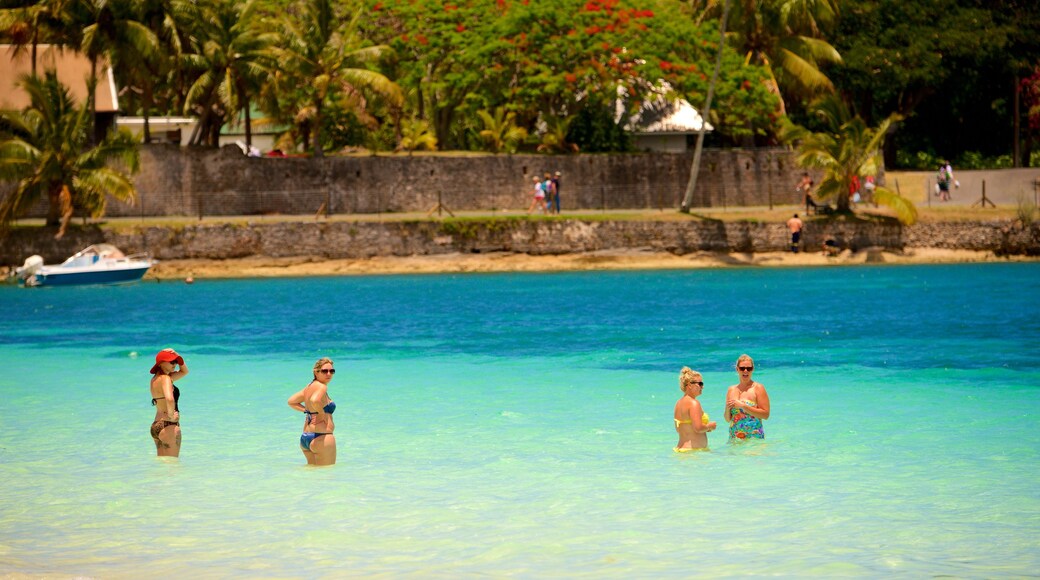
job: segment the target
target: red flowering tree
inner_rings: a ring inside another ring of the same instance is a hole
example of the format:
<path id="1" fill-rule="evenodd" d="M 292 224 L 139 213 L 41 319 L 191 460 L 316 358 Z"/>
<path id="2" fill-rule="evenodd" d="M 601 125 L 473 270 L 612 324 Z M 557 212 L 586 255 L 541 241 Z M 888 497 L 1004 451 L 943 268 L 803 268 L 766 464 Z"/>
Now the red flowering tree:
<path id="1" fill-rule="evenodd" d="M 519 125 L 533 132 L 541 119 L 574 115 L 587 108 L 613 111 L 619 87 L 624 89 L 628 109 L 633 110 L 664 80 L 697 108 L 703 101 L 718 36 L 713 24 L 701 25 L 677 3 L 660 0 L 561 0 L 554 2 L 515 0 L 462 0 L 452 3 L 430 0 L 382 0 L 369 4 L 370 30 L 383 32 L 376 40 L 393 46 L 399 58 L 390 73 L 408 92 L 409 105 L 419 118 L 431 120 L 439 141 L 447 148 L 469 145 L 479 110 L 503 107 L 515 113 Z M 775 97 L 767 91 L 763 69 L 745 65 L 738 54 L 727 51 L 713 112 L 713 122 L 721 132 L 735 138 L 752 131 L 772 131 Z"/>

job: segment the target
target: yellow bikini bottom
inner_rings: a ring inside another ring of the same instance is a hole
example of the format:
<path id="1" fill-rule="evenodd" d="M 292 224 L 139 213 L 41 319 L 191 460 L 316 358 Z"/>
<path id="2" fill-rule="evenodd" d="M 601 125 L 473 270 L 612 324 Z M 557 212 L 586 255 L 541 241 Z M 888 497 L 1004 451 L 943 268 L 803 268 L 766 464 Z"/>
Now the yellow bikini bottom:
<path id="1" fill-rule="evenodd" d="M 710 449 L 706 448 L 685 448 L 673 447 L 673 451 L 677 453 L 687 453 L 704 451 L 708 451 Z"/>

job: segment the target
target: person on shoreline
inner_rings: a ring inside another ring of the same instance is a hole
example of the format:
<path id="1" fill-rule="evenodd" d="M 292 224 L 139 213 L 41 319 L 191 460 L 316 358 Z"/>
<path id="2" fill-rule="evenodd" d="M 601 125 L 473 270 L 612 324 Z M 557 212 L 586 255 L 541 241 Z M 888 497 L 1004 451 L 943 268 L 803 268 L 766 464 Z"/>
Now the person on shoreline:
<path id="1" fill-rule="evenodd" d="M 818 205 L 814 200 L 812 196 L 812 191 L 814 183 L 808 172 L 804 172 L 802 178 L 796 186 L 796 191 L 802 191 L 804 196 L 805 208 L 806 215 L 809 215 L 812 211 L 817 209 Z"/>
<path id="2" fill-rule="evenodd" d="M 770 415 L 770 407 L 769 398 L 764 386 L 752 380 L 751 376 L 754 370 L 754 362 L 748 354 L 742 354 L 737 361 L 736 367 L 739 379 L 739 383 L 730 387 L 727 392 L 724 416 L 730 424 L 729 431 L 729 441 L 752 439 L 765 439 L 762 421 L 768 419 Z"/>
<path id="3" fill-rule="evenodd" d="M 322 466 L 333 465 L 336 461 L 336 446 L 333 416 L 337 406 L 328 395 L 328 385 L 335 373 L 333 361 L 328 357 L 318 359 L 313 367 L 313 381 L 288 399 L 288 405 L 293 409 L 304 413 L 305 421 L 299 445 L 309 465 Z"/>
<path id="4" fill-rule="evenodd" d="M 534 189 L 532 202 L 527 211 L 529 215 L 536 207 L 540 207 L 543 214 L 547 212 L 545 187 L 544 185 L 537 175 L 533 177 Z"/>
<path id="5" fill-rule="evenodd" d="M 179 422 L 179 390 L 173 383 L 188 374 L 189 370 L 181 356 L 173 348 L 166 348 L 156 354 L 155 363 L 149 372 L 153 375 L 150 382 L 151 404 L 157 408 L 150 431 L 158 456 L 178 457 L 182 439 L 182 434 Z"/>
<path id="6" fill-rule="evenodd" d="M 798 214 L 794 214 L 786 223 L 786 224 L 790 231 L 791 235 L 791 251 L 794 253 L 798 253 L 801 234 L 804 225 Z"/>
<path id="7" fill-rule="evenodd" d="M 678 453 L 682 453 L 708 449 L 707 433 L 715 430 L 718 424 L 710 419 L 700 403 L 696 398 L 703 392 L 703 379 L 701 374 L 687 367 L 683 367 L 680 371 L 679 377 L 680 389 L 684 394 L 675 404 L 673 415 L 676 431 L 679 437 L 677 445 L 672 449 Z"/>

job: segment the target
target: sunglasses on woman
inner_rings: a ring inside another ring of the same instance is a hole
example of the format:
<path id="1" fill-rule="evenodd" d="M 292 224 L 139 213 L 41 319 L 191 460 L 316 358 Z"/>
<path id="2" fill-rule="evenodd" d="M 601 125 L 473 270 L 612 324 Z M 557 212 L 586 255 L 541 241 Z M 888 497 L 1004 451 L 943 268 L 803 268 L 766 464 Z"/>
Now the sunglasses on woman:
<path id="1" fill-rule="evenodd" d="M 741 371 L 747 371 L 749 372 L 754 370 L 754 367 L 752 366 L 744 367 L 746 366 L 740 366 L 737 368 Z"/>
<path id="2" fill-rule="evenodd" d="M 333 369 L 321 369 L 317 372 L 324 374 L 335 374 L 337 370 Z"/>

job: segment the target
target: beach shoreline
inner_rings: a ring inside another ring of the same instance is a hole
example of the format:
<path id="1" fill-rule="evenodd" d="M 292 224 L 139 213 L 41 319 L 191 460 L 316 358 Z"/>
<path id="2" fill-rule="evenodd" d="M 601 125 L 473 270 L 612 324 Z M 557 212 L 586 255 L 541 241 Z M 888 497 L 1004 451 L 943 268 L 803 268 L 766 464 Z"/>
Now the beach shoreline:
<path id="1" fill-rule="evenodd" d="M 230 259 L 176 259 L 159 261 L 144 278 L 158 280 L 236 278 L 269 278 L 323 276 L 526 272 L 553 272 L 688 269 L 745 267 L 833 267 L 868 264 L 942 264 L 998 262 L 1038 262 L 1040 257 L 1022 256 L 999 256 L 991 251 L 963 250 L 935 248 L 912 248 L 899 252 L 868 248 L 857 252 L 845 251 L 835 256 L 826 256 L 819 252 L 770 252 L 748 253 L 698 252 L 680 255 L 662 251 L 634 249 L 544 255 L 504 252 L 474 253 L 452 253 L 406 256 L 382 256 L 360 259 L 334 259 L 307 256 L 289 257 L 256 256 Z"/>

